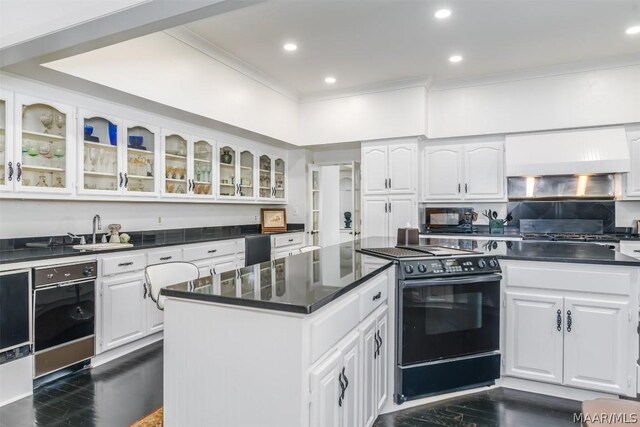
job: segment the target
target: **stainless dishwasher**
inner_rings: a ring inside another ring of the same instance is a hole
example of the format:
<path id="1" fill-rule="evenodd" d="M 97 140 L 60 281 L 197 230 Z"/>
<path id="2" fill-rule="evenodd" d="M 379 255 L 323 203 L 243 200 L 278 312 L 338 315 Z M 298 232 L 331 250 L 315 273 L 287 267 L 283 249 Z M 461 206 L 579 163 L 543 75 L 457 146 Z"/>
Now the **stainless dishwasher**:
<path id="1" fill-rule="evenodd" d="M 33 298 L 34 308 L 34 379 L 50 373 L 85 361 L 88 363 L 95 354 L 95 289 L 97 266 L 95 261 L 38 268 L 34 268 L 34 294 Z"/>

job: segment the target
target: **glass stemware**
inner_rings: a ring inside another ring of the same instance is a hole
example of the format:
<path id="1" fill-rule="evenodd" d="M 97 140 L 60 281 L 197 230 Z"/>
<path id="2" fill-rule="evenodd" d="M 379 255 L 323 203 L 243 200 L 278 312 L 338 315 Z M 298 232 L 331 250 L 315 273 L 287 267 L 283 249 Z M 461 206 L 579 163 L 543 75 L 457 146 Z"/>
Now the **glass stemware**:
<path id="1" fill-rule="evenodd" d="M 89 151 L 90 171 L 95 172 L 96 170 L 96 165 L 97 153 L 95 148 L 90 148 Z"/>
<path id="2" fill-rule="evenodd" d="M 55 123 L 59 130 L 58 135 L 62 136 L 63 135 L 62 131 L 66 123 L 66 119 L 64 115 L 62 114 L 56 114 L 55 117 Z"/>
<path id="3" fill-rule="evenodd" d="M 53 121 L 53 115 L 50 113 L 46 113 L 41 115 L 40 116 L 40 120 L 44 127 L 44 133 L 49 133 L 49 131 L 52 127 Z"/>

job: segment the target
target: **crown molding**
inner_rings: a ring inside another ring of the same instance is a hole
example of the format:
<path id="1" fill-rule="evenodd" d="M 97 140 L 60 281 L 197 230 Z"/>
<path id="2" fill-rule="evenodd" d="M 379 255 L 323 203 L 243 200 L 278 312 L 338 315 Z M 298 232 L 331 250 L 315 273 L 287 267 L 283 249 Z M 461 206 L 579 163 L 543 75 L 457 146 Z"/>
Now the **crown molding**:
<path id="1" fill-rule="evenodd" d="M 295 91 L 288 87 L 272 76 L 258 69 L 232 54 L 221 47 L 216 45 L 190 30 L 185 26 L 164 30 L 164 33 L 217 61 L 274 91 L 296 102 L 300 102 L 300 95 Z"/>
<path id="2" fill-rule="evenodd" d="M 317 93 L 302 96 L 300 99 L 301 104 L 306 103 L 336 99 L 360 95 L 385 92 L 398 90 L 417 87 L 424 87 L 428 90 L 432 83 L 432 76 L 420 76 L 413 78 L 379 82 L 338 90 Z"/>
<path id="3" fill-rule="evenodd" d="M 490 85 L 498 83 L 512 82 L 517 81 L 579 73 L 584 72 L 633 66 L 640 64 L 640 52 L 628 55 L 603 58 L 567 63 L 503 73 L 499 73 L 465 78 L 434 81 L 430 89 L 431 92 L 442 91 L 467 87 Z"/>

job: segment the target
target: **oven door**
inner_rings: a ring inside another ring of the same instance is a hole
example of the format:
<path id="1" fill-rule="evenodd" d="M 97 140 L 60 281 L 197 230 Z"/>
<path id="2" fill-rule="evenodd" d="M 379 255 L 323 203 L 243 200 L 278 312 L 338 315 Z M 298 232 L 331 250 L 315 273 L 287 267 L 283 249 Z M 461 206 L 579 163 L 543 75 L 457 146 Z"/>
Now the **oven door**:
<path id="1" fill-rule="evenodd" d="M 406 366 L 499 350 L 500 284 L 501 277 L 498 273 L 479 276 L 400 281 L 398 291 L 399 312 L 398 333 L 398 365 Z"/>
<path id="2" fill-rule="evenodd" d="M 34 340 L 36 353 L 54 347 L 94 335 L 95 325 L 95 280 L 89 280 L 37 288 L 34 293 Z"/>

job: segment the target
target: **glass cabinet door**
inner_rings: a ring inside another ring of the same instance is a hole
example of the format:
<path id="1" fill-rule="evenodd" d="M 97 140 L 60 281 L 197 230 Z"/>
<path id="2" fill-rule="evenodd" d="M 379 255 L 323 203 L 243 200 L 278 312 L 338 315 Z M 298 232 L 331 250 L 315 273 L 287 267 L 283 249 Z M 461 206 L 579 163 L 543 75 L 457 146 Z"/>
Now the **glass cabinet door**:
<path id="1" fill-rule="evenodd" d="M 192 180 L 190 187 L 190 193 L 199 196 L 209 196 L 213 195 L 213 186 L 212 188 L 213 178 L 212 174 L 213 168 L 214 151 L 215 147 L 214 144 L 205 140 L 198 140 L 193 143 Z"/>
<path id="2" fill-rule="evenodd" d="M 220 288 L 220 295 L 228 297 L 237 297 L 237 275 L 236 270 L 232 270 L 219 274 Z"/>
<path id="3" fill-rule="evenodd" d="M 238 195 L 241 197 L 252 198 L 255 196 L 254 187 L 255 156 L 252 152 L 245 150 L 240 152 L 240 180 L 238 188 Z"/>
<path id="4" fill-rule="evenodd" d="M 126 143 L 127 145 L 125 158 L 126 162 L 123 166 L 124 171 L 121 178 L 120 174 L 118 178 L 124 180 L 123 186 L 127 192 L 131 195 L 149 196 L 153 193 L 157 193 L 156 181 L 157 161 L 156 153 L 157 147 L 157 136 L 158 130 L 147 125 L 127 124 Z"/>
<path id="5" fill-rule="evenodd" d="M 164 193 L 168 195 L 186 195 L 189 187 L 188 178 L 188 164 L 187 160 L 188 148 L 188 143 L 187 139 L 180 135 L 175 133 L 171 133 L 164 136 L 164 174 L 165 178 Z"/>
<path id="6" fill-rule="evenodd" d="M 16 96 L 16 108 L 19 115 L 19 140 L 20 153 L 15 153 L 17 170 L 16 180 L 20 191 L 53 192 L 59 192 L 66 193 L 70 192 L 70 182 L 68 172 L 70 165 L 68 161 L 69 139 L 71 124 L 72 108 L 59 105 L 45 104 L 31 98 Z"/>
<path id="7" fill-rule="evenodd" d="M 266 155 L 261 155 L 259 159 L 259 197 L 265 199 L 270 199 L 274 197 L 274 189 L 272 183 L 272 158 Z"/>
<path id="8" fill-rule="evenodd" d="M 281 297 L 285 295 L 286 291 L 286 262 L 287 258 L 281 258 L 274 261 L 275 279 L 275 292 L 277 297 Z"/>
<path id="9" fill-rule="evenodd" d="M 15 181 L 17 169 L 16 164 L 12 157 L 13 149 L 12 127 L 13 119 L 12 121 L 13 114 L 12 105 L 9 105 L 13 95 L 10 92 L 0 89 L 0 190 L 9 191 L 13 190 L 13 184 Z"/>
<path id="10" fill-rule="evenodd" d="M 219 181 L 219 189 L 218 194 L 223 197 L 235 197 L 237 192 L 236 183 L 236 166 L 237 158 L 236 150 L 229 146 L 223 146 L 219 148 L 219 173 L 218 177 Z"/>
<path id="11" fill-rule="evenodd" d="M 272 300 L 273 295 L 273 289 L 274 279 L 273 271 L 271 267 L 271 262 L 266 262 L 258 265 L 259 270 L 260 284 L 260 299 L 264 301 Z"/>
<path id="12" fill-rule="evenodd" d="M 119 177 L 118 132 L 122 130 L 120 124 L 116 120 L 81 112 L 79 123 L 81 127 L 77 135 L 83 135 L 80 160 L 81 164 L 80 184 L 79 193 L 90 193 L 119 192 L 124 184 L 124 179 L 120 182 Z"/>
<path id="13" fill-rule="evenodd" d="M 284 160 L 280 158 L 276 158 L 274 166 L 274 195 L 276 199 L 285 199 L 285 173 L 286 169 Z"/>

